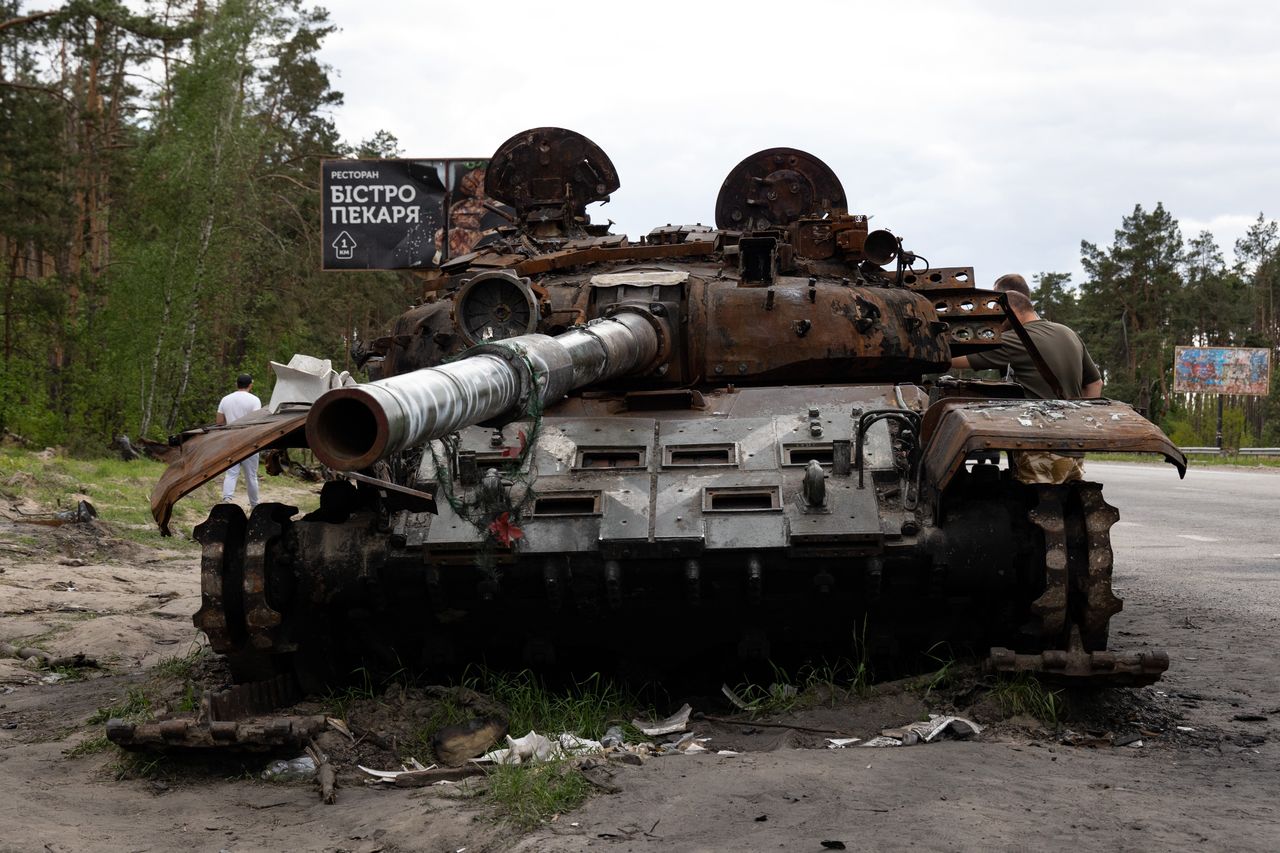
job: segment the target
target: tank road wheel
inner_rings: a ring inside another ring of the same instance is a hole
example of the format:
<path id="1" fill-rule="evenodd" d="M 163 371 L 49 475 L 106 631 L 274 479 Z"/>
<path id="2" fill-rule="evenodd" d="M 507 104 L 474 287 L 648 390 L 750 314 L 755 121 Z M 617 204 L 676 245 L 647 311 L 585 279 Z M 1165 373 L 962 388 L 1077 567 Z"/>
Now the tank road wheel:
<path id="1" fill-rule="evenodd" d="M 208 518 L 194 529 L 194 538 L 202 545 L 201 568 L 201 584 L 202 606 L 193 617 L 194 625 L 206 634 L 214 651 L 226 655 L 233 653 L 244 644 L 247 634 L 242 623 L 236 616 L 242 609 L 243 558 L 246 517 L 239 506 L 225 503 L 214 506 Z"/>
<path id="2" fill-rule="evenodd" d="M 1073 631 L 1078 631 L 1083 649 L 1090 652 L 1106 650 L 1110 617 L 1122 609 L 1122 602 L 1112 592 L 1113 552 L 1110 545 L 1110 530 L 1119 517 L 1116 509 L 1104 501 L 1100 483 L 1076 482 L 1063 485 L 1034 485 L 1038 502 L 1029 513 L 1031 522 L 1042 530 L 1045 590 L 1031 605 L 1031 611 L 1040 618 L 1042 642 L 1046 648 L 1069 648 Z"/>
<path id="3" fill-rule="evenodd" d="M 195 537 L 202 545 L 201 575 L 202 605 L 192 621 L 209 636 L 211 647 L 226 657 L 234 679 L 241 682 L 271 678 L 283 669 L 291 648 L 286 641 L 289 627 L 286 623 L 295 588 L 287 531 L 297 508 L 277 503 L 262 503 L 247 518 L 238 506 L 230 504 L 215 505 L 208 519 L 196 528 Z"/>

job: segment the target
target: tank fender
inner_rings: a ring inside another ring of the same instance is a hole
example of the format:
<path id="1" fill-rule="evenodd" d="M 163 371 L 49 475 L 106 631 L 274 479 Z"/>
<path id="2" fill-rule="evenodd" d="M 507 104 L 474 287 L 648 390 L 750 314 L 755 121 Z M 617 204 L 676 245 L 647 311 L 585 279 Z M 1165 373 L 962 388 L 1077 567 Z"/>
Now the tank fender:
<path id="1" fill-rule="evenodd" d="M 291 409 L 274 414 L 265 408 L 250 414 L 230 425 L 202 428 L 182 442 L 180 454 L 161 475 L 151 494 L 150 501 L 152 514 L 163 536 L 171 535 L 170 521 L 174 504 L 182 497 L 258 452 L 268 449 L 306 447 L 304 429 L 309 409 Z"/>
<path id="2" fill-rule="evenodd" d="M 1057 452 L 1125 452 L 1162 454 L 1184 477 L 1187 463 L 1184 455 L 1159 428 L 1123 402 L 1101 399 L 1063 400 L 1016 400 L 1006 399 L 972 400 L 943 399 L 927 409 L 921 425 L 922 467 L 922 486 L 937 492 L 942 491 L 972 452 L 988 450 L 1035 450 Z"/>

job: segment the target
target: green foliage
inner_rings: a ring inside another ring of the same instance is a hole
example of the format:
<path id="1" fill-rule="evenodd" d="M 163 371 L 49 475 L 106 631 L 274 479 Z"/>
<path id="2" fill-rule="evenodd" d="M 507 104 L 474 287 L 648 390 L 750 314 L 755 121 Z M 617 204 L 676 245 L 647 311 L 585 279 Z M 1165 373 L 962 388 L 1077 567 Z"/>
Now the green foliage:
<path id="1" fill-rule="evenodd" d="M 267 363 L 304 351 L 348 367 L 352 337 L 375 338 L 415 295 L 412 278 L 370 273 L 323 276 L 319 271 L 319 159 L 349 153 L 327 112 L 341 102 L 318 51 L 333 29 L 324 10 L 299 0 L 222 0 L 133 10 L 117 3 L 70 3 L 54 17 L 6 32 L 0 51 L 0 82 L 15 81 L 20 87 L 0 86 L 0 357 L 0 425 L 40 444 L 102 447 L 115 433 L 160 438 L 181 428 L 211 422 L 218 399 L 241 370 L 260 376 L 259 395 L 270 394 Z M 365 144 L 373 155 L 397 150 L 395 138 L 380 131 Z M 51 52 L 68 59 L 57 73 L 40 59 Z M 14 0 L 3 0 L 4 18 L 18 14 Z"/>
<path id="2" fill-rule="evenodd" d="M 530 765 L 497 765 L 488 772 L 488 798 L 506 818 L 521 828 L 529 829 L 555 815 L 562 814 L 582 804 L 590 793 L 591 785 L 575 768 L 571 761 L 557 761 Z"/>

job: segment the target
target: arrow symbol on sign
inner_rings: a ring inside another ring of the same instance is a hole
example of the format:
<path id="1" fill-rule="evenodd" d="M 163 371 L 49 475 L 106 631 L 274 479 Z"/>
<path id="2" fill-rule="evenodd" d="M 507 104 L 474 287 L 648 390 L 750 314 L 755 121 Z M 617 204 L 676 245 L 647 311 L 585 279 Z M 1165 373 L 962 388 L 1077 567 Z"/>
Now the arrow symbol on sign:
<path id="1" fill-rule="evenodd" d="M 332 245 L 335 250 L 335 257 L 340 260 L 353 258 L 353 251 L 357 244 L 355 240 L 345 230 L 338 235 Z"/>

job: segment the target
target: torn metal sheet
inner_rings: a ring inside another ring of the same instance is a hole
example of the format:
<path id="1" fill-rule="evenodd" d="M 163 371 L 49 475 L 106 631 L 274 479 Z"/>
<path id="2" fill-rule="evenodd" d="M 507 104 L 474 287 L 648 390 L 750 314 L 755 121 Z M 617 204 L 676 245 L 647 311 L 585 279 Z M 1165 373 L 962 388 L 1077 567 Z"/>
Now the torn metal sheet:
<path id="1" fill-rule="evenodd" d="M 331 361 L 301 354 L 295 354 L 287 365 L 272 361 L 268 363 L 276 376 L 270 400 L 265 408 L 276 414 L 290 404 L 311 404 L 322 394 L 334 388 L 357 384 L 348 372 L 339 373 L 333 370 Z"/>
<path id="2" fill-rule="evenodd" d="M 901 727 L 883 730 L 879 736 L 864 743 L 863 747 L 906 746 L 921 743 L 928 743 L 940 738 L 945 733 L 961 739 L 981 733 L 983 727 L 971 720 L 959 716 L 930 714 L 928 721 L 917 721 Z"/>
<path id="3" fill-rule="evenodd" d="M 264 408 L 230 425 L 208 427 L 194 432 L 182 443 L 179 456 L 162 474 L 151 494 L 151 512 L 163 535 L 172 535 L 169 525 L 174 504 L 181 498 L 240 462 L 263 450 L 306 446 L 304 429 L 308 411 L 289 409 L 274 415 Z"/>

